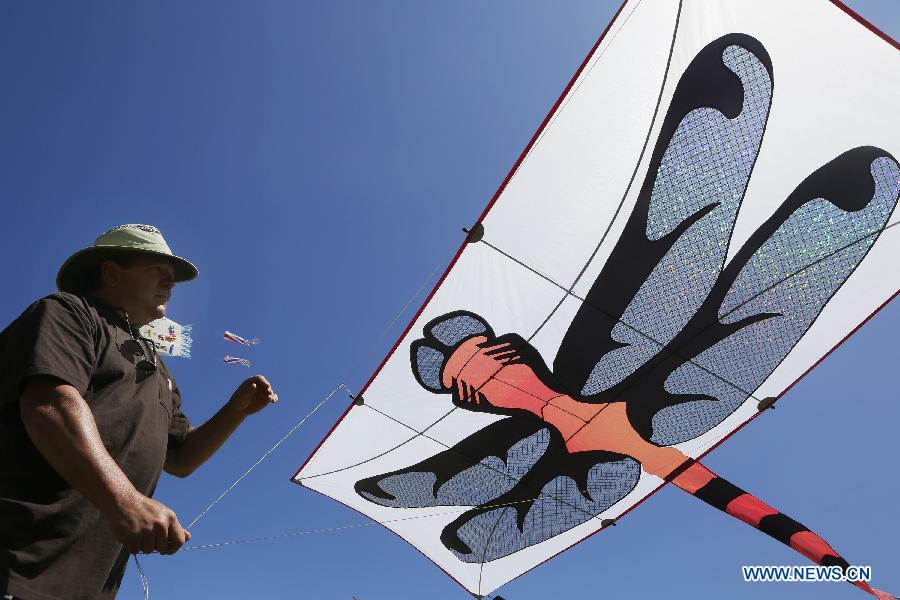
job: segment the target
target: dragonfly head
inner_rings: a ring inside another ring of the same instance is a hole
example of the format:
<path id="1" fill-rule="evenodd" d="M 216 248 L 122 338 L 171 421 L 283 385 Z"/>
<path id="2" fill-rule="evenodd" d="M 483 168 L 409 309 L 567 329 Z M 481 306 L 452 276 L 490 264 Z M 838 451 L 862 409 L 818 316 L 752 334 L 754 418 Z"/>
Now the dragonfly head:
<path id="1" fill-rule="evenodd" d="M 436 393 L 446 393 L 450 391 L 442 380 L 442 373 L 447 362 L 456 350 L 471 338 L 480 337 L 490 340 L 496 338 L 493 330 L 481 316 L 467 311 L 455 311 L 443 315 L 429 322 L 423 329 L 423 337 L 412 343 L 410 353 L 412 371 L 418 383 L 427 390 Z"/>

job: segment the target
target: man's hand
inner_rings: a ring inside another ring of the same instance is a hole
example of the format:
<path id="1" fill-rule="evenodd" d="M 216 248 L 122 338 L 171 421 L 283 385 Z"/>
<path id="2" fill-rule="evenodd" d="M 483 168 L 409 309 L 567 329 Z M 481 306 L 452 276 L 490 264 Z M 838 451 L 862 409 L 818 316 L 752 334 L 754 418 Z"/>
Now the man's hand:
<path id="1" fill-rule="evenodd" d="M 136 492 L 132 497 L 122 503 L 115 512 L 106 516 L 111 523 L 114 534 L 131 554 L 158 552 L 162 554 L 174 554 L 190 537 L 190 533 L 183 529 L 175 513 L 163 504 Z"/>
<path id="2" fill-rule="evenodd" d="M 270 384 L 264 376 L 260 375 L 256 375 L 249 378 L 239 385 L 228 402 L 229 406 L 243 415 L 249 415 L 258 412 L 268 405 L 277 402 L 278 396 L 274 392 Z"/>

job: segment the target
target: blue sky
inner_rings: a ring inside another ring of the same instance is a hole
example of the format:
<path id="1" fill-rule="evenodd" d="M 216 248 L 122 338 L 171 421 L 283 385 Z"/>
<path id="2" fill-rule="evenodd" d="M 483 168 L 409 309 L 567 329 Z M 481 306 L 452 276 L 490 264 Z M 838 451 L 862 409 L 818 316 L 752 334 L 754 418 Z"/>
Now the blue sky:
<path id="1" fill-rule="evenodd" d="M 478 216 L 618 6 L 609 1 L 303 2 L 15 2 L 0 4 L 0 196 L 7 211 L 0 239 L 7 281 L 0 303 L 4 326 L 35 299 L 52 291 L 55 272 L 67 256 L 113 225 L 137 222 L 160 226 L 176 251 L 199 265 L 201 279 L 176 289 L 169 316 L 194 326 L 194 357 L 168 360 L 183 392 L 186 412 L 197 424 L 216 411 L 248 371 L 221 364 L 225 352 L 245 356 L 274 383 L 282 401 L 247 421 L 216 457 L 188 480 L 164 478 L 156 495 L 188 522 L 340 382 L 356 390 L 365 382 L 423 299 L 421 294 L 390 328 L 392 319 L 435 270 L 446 264 L 462 240 L 461 230 Z M 876 586 L 900 593 L 896 540 L 900 539 L 896 371 L 900 307 L 895 301 L 768 412 L 704 460 L 709 467 L 819 532 L 853 563 L 873 565 Z M 743 584 L 739 572 L 742 564 L 806 564 L 795 552 L 675 489 L 665 488 L 612 529 L 583 543 L 498 591 L 510 600 L 567 596 L 624 598 L 657 596 L 835 598 L 863 597 L 849 585 Z M 378 525 L 279 540 L 144 558 L 153 598 L 466 598 L 466 593 L 406 543 Z M 340 392 L 196 525 L 193 543 L 204 544 L 364 523 L 363 517 L 288 480 L 350 401 Z M 847 3 L 895 39 L 900 35 L 900 13 L 894 0 L 857 0 Z M 259 347 L 245 351 L 220 339 L 223 329 L 263 339 Z M 143 597 L 133 565 L 126 575 L 120 598 Z"/>

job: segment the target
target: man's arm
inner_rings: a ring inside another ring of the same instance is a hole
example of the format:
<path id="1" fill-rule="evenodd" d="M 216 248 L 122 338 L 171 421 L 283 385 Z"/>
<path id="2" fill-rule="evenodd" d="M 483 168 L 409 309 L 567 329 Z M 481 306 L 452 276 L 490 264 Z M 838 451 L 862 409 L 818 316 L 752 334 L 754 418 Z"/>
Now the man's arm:
<path id="1" fill-rule="evenodd" d="M 115 535 L 123 543 L 130 553 L 158 551 L 165 554 L 177 551 L 191 536 L 181 526 L 174 512 L 162 504 L 145 496 L 137 491 L 106 450 L 98 432 L 92 412 L 84 399 L 75 388 L 59 379 L 48 376 L 38 376 L 27 379 L 20 399 L 20 413 L 29 437 L 54 470 L 89 501 L 110 521 Z"/>
<path id="2" fill-rule="evenodd" d="M 230 399 L 213 417 L 200 426 L 189 430 L 182 444 L 168 450 L 164 468 L 167 473 L 179 477 L 187 477 L 215 453 L 245 419 L 249 415 L 257 412 L 269 404 L 277 401 L 277 397 L 268 381 L 261 374 L 246 380 L 239 386 Z"/>
<path id="3" fill-rule="evenodd" d="M 164 470 L 171 475 L 183 478 L 190 475 L 209 458 L 214 454 L 243 421 L 246 415 L 242 414 L 226 403 L 215 415 L 198 427 L 189 429 L 182 444 L 174 448 L 170 447 L 167 452 Z"/>

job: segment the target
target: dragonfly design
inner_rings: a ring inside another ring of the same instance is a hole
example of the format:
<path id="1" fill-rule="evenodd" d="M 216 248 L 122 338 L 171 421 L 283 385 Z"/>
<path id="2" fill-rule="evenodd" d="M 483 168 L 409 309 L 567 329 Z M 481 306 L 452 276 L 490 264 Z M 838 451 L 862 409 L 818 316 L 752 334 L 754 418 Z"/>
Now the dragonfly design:
<path id="1" fill-rule="evenodd" d="M 356 492 L 371 502 L 391 507 L 472 506 L 443 529 L 440 541 L 462 561 L 478 563 L 499 559 L 573 528 L 615 505 L 635 487 L 642 471 L 657 475 L 792 546 L 820 564 L 848 564 L 831 547 L 808 529 L 705 469 L 672 446 L 702 436 L 739 408 L 780 364 L 869 251 L 897 205 L 900 166 L 888 152 L 868 145 L 850 149 L 808 175 L 727 261 L 733 228 L 761 146 L 773 96 L 773 66 L 767 51 L 757 39 L 736 32 L 714 41 L 700 51 L 680 78 L 657 139 L 646 177 L 622 235 L 582 303 L 549 368 L 542 355 L 517 333 L 496 334 L 484 317 L 462 309 L 431 320 L 411 348 L 412 375 L 427 392 L 449 395 L 456 407 L 506 416 L 443 451 L 412 466 L 357 481 Z"/>

